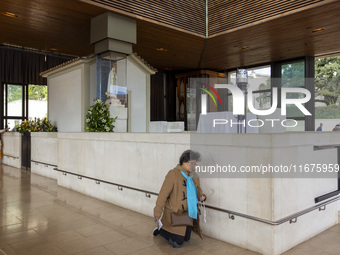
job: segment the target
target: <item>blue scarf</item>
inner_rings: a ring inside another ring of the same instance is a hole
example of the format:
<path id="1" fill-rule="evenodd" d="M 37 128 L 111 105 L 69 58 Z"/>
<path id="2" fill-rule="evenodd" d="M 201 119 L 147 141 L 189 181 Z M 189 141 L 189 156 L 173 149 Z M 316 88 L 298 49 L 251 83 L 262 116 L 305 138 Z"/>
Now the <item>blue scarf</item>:
<path id="1" fill-rule="evenodd" d="M 187 181 L 187 200 L 189 217 L 195 219 L 197 219 L 198 210 L 197 209 L 198 200 L 197 197 L 197 190 L 192 179 L 194 177 L 192 176 L 187 176 L 182 170 L 181 173 L 186 179 Z"/>

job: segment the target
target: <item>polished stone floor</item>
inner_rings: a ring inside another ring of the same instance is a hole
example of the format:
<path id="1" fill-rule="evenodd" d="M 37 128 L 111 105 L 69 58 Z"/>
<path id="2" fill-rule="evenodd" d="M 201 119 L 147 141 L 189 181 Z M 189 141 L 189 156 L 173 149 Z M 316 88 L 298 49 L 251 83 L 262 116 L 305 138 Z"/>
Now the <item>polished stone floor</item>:
<path id="1" fill-rule="evenodd" d="M 188 254 L 192 255 L 209 254 L 243 255 L 258 254 L 245 249 L 207 237 L 202 241 L 195 234 L 183 248 L 177 249 L 171 248 L 161 236 L 153 237 L 151 233 L 154 225 L 152 218 L 116 206 L 57 186 L 56 181 L 14 168 L 2 165 L 0 171 L 0 254 L 17 255 L 47 255 L 84 254 L 95 255 L 118 254 Z M 320 254 L 325 255 L 340 254 L 340 224 L 330 229 L 285 253 L 285 255 L 312 255 Z"/>

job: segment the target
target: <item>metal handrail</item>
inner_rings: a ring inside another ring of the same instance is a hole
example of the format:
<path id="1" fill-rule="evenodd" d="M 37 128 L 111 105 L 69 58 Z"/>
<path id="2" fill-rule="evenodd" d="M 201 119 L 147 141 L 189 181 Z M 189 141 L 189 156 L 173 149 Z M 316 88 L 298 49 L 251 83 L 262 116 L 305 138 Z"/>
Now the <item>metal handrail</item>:
<path id="1" fill-rule="evenodd" d="M 298 217 L 313 211 L 317 209 L 319 209 L 319 211 L 322 211 L 326 209 L 326 205 L 333 203 L 339 200 L 340 198 L 340 196 L 337 197 L 332 199 L 331 199 L 322 203 L 318 205 L 316 205 L 306 209 L 294 214 L 280 220 L 275 222 L 276 223 L 278 223 L 274 225 L 279 225 L 285 222 L 290 221 L 290 223 L 294 223 L 297 221 L 297 217 Z M 295 218 L 295 221 L 291 221 L 294 220 Z"/>
<path id="2" fill-rule="evenodd" d="M 320 150 L 331 149 L 340 148 L 340 144 L 334 144 L 332 145 L 323 145 L 313 146 L 313 149 L 316 150 Z"/>
<path id="3" fill-rule="evenodd" d="M 88 179 L 93 180 L 97 183 L 96 184 L 104 183 L 116 186 L 118 187 L 118 189 L 122 191 L 123 189 L 124 188 L 141 192 L 146 193 L 146 196 L 149 197 L 148 195 L 158 195 L 158 193 L 148 191 L 132 187 L 115 183 L 99 179 L 82 175 L 75 173 L 70 172 L 56 168 L 53 169 L 60 172 L 61 172 L 65 175 L 69 174 L 71 175 L 78 176 L 79 179 L 85 178 Z"/>
<path id="4" fill-rule="evenodd" d="M 37 164 L 41 164 L 47 166 L 57 167 L 57 165 L 54 165 L 46 163 L 33 160 L 30 161 L 33 162 Z"/>
<path id="5" fill-rule="evenodd" d="M 3 154 L 2 156 L 10 157 L 15 159 L 19 159 L 19 157 L 11 156 L 12 155 Z"/>
<path id="6" fill-rule="evenodd" d="M 277 221 L 271 221 L 264 219 L 252 216 L 229 210 L 223 209 L 209 205 L 205 205 L 205 207 L 214 210 L 220 211 L 229 214 L 229 218 L 233 220 L 235 219 L 235 216 L 237 216 L 263 223 L 276 226 L 282 224 L 286 222 L 295 223 L 297 222 L 297 218 L 303 215 L 318 209 L 322 211 L 326 209 L 326 205 L 333 203 L 340 200 L 340 195 L 338 197 L 328 200 L 318 205 L 313 206 L 284 218 Z M 69 174 L 71 175 L 78 176 L 78 179 L 86 178 L 87 179 L 94 180 L 97 184 L 104 183 L 114 185 L 118 187 L 118 189 L 122 191 L 124 187 L 125 188 L 145 193 L 150 199 L 150 195 L 158 195 L 158 193 L 148 191 L 124 185 L 119 184 L 98 179 L 70 172 L 56 168 L 54 170 L 61 172 L 65 175 Z"/>
<path id="7" fill-rule="evenodd" d="M 332 197 L 337 196 L 340 192 L 340 172 L 338 172 L 338 181 L 337 179 L 338 185 L 338 189 L 336 190 L 323 195 L 319 196 L 314 199 L 315 203 L 317 203 Z M 327 145 L 313 146 L 314 150 L 320 150 L 333 149 L 337 149 L 337 155 L 338 153 L 337 160 L 339 165 L 340 163 L 340 144 L 334 144 L 332 145 Z"/>
<path id="8" fill-rule="evenodd" d="M 286 222 L 295 223 L 297 222 L 297 218 L 303 215 L 318 209 L 320 210 L 318 211 L 325 210 L 326 206 L 327 205 L 335 202 L 339 200 L 340 196 L 337 197 L 329 200 L 322 203 L 318 205 L 316 205 L 301 211 L 293 214 L 287 217 L 281 219 L 277 221 L 271 221 L 240 213 L 215 207 L 207 205 L 206 204 L 206 208 L 208 208 L 227 213 L 229 214 L 229 218 L 234 219 L 233 215 L 234 216 L 238 216 L 256 221 L 264 223 L 271 225 L 280 225 Z M 322 208 L 324 209 L 319 209 Z"/>

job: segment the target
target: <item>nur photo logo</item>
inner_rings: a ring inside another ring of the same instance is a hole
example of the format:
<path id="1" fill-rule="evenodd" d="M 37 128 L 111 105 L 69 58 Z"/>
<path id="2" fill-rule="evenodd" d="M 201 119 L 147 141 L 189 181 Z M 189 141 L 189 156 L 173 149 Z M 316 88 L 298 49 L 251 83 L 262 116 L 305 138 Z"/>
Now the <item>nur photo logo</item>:
<path id="1" fill-rule="evenodd" d="M 313 115 L 306 109 L 305 105 L 311 98 L 311 94 L 309 90 L 299 87 L 283 87 L 279 88 L 275 87 L 271 88 L 271 103 L 269 108 L 265 109 L 257 109 L 255 100 L 254 91 L 250 88 L 246 91 L 238 86 L 230 84 L 219 84 L 209 85 L 206 83 L 198 82 L 196 83 L 203 86 L 197 88 L 203 92 L 200 96 L 201 115 L 208 115 L 208 98 L 210 97 L 216 107 L 218 104 L 217 99 L 221 106 L 228 103 L 221 100 L 221 95 L 228 95 L 230 99 L 232 99 L 230 107 L 232 104 L 232 113 L 234 116 L 238 115 L 238 121 L 231 119 L 214 118 L 211 124 L 214 128 L 218 125 L 234 125 L 254 127 L 262 127 L 266 123 L 270 123 L 271 127 L 274 127 L 279 121 L 282 127 L 290 128 L 298 125 L 298 122 L 294 119 L 287 119 L 287 108 L 294 108 L 301 112 L 305 116 Z M 284 117 L 278 118 L 264 118 L 261 116 L 268 116 L 274 113 L 278 114 Z M 252 114 L 252 118 L 246 118 L 246 112 Z M 257 119 L 256 116 L 262 117 Z"/>
<path id="2" fill-rule="evenodd" d="M 253 91 L 248 89 L 247 98 L 246 98 L 241 89 L 236 86 L 228 84 L 215 84 L 215 88 L 220 89 L 227 89 L 231 92 L 233 99 L 233 115 L 244 115 L 245 113 L 244 104 L 247 99 L 248 109 L 249 111 L 257 115 L 269 115 L 273 113 L 277 108 L 278 102 L 278 88 L 272 88 L 272 99 L 273 97 L 272 105 L 270 109 L 263 110 L 259 110 L 254 107 L 253 96 Z M 287 105 L 295 105 L 303 114 L 307 116 L 312 114 L 302 105 L 308 102 L 311 98 L 311 94 L 309 90 L 302 88 L 281 88 L 281 115 L 287 115 Z M 300 93 L 306 96 L 303 98 L 295 98 L 291 99 L 287 98 L 287 94 L 291 94 L 292 93 Z M 206 103 L 206 98 L 204 98 L 204 94 L 201 94 L 201 98 L 202 102 L 201 111 L 202 114 L 207 114 L 206 107 L 204 107 L 204 103 Z M 204 84 L 216 94 L 222 106 L 221 99 L 216 90 L 212 87 L 206 84 Z M 216 101 L 212 94 L 205 89 L 199 88 L 209 94 L 212 99 L 217 106 Z"/>

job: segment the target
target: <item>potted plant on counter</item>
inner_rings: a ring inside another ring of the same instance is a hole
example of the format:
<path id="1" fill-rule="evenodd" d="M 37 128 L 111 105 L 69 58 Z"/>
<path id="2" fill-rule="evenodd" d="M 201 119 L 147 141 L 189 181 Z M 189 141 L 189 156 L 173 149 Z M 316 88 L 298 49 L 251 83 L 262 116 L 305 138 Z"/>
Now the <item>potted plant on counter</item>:
<path id="1" fill-rule="evenodd" d="M 49 120 L 47 118 L 39 119 L 41 118 L 36 118 L 33 120 L 28 120 L 22 121 L 19 125 L 15 126 L 15 130 L 20 133 L 22 133 L 22 142 L 21 151 L 22 163 L 22 167 L 26 167 L 26 169 L 31 167 L 31 135 L 30 137 L 31 132 L 57 132 L 57 127 L 51 124 Z"/>

